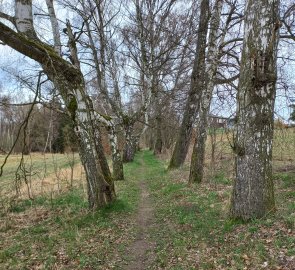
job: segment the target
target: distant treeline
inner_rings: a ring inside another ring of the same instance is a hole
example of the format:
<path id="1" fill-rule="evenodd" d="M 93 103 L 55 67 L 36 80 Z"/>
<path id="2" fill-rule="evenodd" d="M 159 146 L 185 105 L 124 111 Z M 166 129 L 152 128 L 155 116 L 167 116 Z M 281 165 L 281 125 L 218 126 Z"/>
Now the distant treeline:
<path id="1" fill-rule="evenodd" d="M 48 104 L 39 104 L 34 106 L 29 118 L 28 117 L 28 113 L 33 105 L 29 104 L 13 106 L 7 97 L 0 107 L 0 145 L 1 153 L 4 154 L 9 151 L 13 146 L 13 153 L 18 153 L 22 152 L 26 154 L 33 152 L 57 152 L 62 153 L 66 151 L 75 151 L 77 148 L 77 140 L 73 130 L 71 120 L 61 104 L 57 102 Z"/>

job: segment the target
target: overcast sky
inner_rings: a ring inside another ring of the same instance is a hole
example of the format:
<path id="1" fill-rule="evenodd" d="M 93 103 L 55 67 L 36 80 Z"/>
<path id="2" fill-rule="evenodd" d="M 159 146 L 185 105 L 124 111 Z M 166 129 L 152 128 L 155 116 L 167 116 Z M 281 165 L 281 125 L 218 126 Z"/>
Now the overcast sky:
<path id="1" fill-rule="evenodd" d="M 21 89 L 19 84 L 6 70 L 10 71 L 16 74 L 25 75 L 30 74 L 30 69 L 37 69 L 33 62 L 6 46 L 0 45 L 0 83 L 2 91 L 2 94 L 8 91 L 16 97 L 17 101 L 21 102 L 23 99 L 27 100 L 29 95 L 26 89 Z M 281 68 L 278 74 L 282 74 L 286 84 L 287 88 L 282 88 L 281 84 L 278 85 L 277 97 L 275 107 L 276 115 L 284 118 L 284 120 L 288 120 L 290 113 L 289 105 L 293 102 L 295 103 L 295 61 L 289 61 L 281 65 L 282 61 L 280 59 L 279 61 Z M 233 99 L 223 100 L 215 96 L 213 100 L 213 104 L 212 109 L 213 113 L 225 116 L 229 116 L 235 113 L 235 105 Z M 37 24 L 37 31 L 41 31 L 45 34 L 44 38 L 50 41 L 52 38 L 49 30 L 49 21 L 45 19 L 39 18 Z M 286 43 L 282 42 L 280 48 L 280 54 L 295 59 L 294 51 L 288 47 Z M 7 12 L 12 2 L 6 0 L 1 2 L 0 10 Z M 40 8 L 40 3 L 44 3 L 44 1 L 34 1 Z M 58 12 L 67 12 L 64 10 Z M 67 17 L 71 15 L 67 13 Z M 21 91 L 23 94 L 19 95 Z"/>

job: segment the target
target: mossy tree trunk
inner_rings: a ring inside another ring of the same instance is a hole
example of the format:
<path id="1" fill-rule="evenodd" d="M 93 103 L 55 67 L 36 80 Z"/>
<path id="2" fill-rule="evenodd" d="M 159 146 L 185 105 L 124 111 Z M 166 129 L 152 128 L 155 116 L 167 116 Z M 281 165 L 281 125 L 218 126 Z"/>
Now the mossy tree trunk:
<path id="1" fill-rule="evenodd" d="M 104 154 L 101 139 L 99 128 L 95 124 L 96 120 L 95 115 L 92 111 L 84 108 L 91 108 L 91 104 L 86 104 L 91 101 L 86 95 L 84 101 L 81 93 L 85 94 L 83 86 L 81 87 L 81 91 L 73 98 L 80 97 L 77 101 L 77 108 L 72 111 L 71 104 L 67 102 L 67 106 L 73 118 L 75 131 L 77 135 L 79 143 L 79 152 L 81 160 L 85 170 L 87 182 L 89 207 L 93 209 L 105 206 L 115 199 L 115 192 L 113 180 Z"/>
<path id="2" fill-rule="evenodd" d="M 236 175 L 233 190 L 231 205 L 231 217 L 246 220 L 253 218 L 260 218 L 264 216 L 275 209 L 274 195 L 272 175 L 272 152 L 274 105 L 276 88 L 276 67 L 278 36 L 278 31 L 280 24 L 278 12 L 279 1 L 275 0 L 248 0 L 246 4 L 245 19 L 244 40 L 241 64 L 240 79 L 238 90 L 237 127 L 235 145 L 234 144 Z"/>
<path id="3" fill-rule="evenodd" d="M 112 162 L 113 172 L 112 176 L 114 180 L 124 180 L 123 162 L 122 161 L 121 155 L 118 144 L 118 139 L 115 122 L 113 118 L 109 116 L 104 115 L 97 112 L 95 112 L 96 119 L 101 123 L 104 125 L 107 130 L 109 138 L 111 149 Z"/>
<path id="4" fill-rule="evenodd" d="M 114 180 L 124 180 L 124 177 L 123 164 L 121 156 L 118 145 L 118 140 L 116 131 L 114 126 L 113 126 L 109 128 L 109 135 L 111 147 L 112 156 L 113 170 L 113 176 Z"/>
<path id="5" fill-rule="evenodd" d="M 100 50 L 96 46 L 94 37 L 96 32 L 92 31 L 90 23 L 88 19 L 84 21 L 86 28 L 89 40 L 89 46 L 92 52 L 97 81 L 99 90 L 102 94 L 104 98 L 103 103 L 108 106 L 109 111 L 113 110 L 115 112 L 119 115 L 118 111 L 121 111 L 121 103 L 118 83 L 117 82 L 116 71 L 112 70 L 112 75 L 115 87 L 115 95 L 116 99 L 110 98 L 106 81 L 106 67 L 107 41 L 106 39 L 103 18 L 103 8 L 99 0 L 96 4 L 97 8 L 97 12 L 99 19 L 99 26 L 97 30 L 99 38 Z M 114 180 L 124 180 L 123 164 L 120 152 L 118 145 L 117 133 L 116 128 L 111 118 L 108 119 L 100 115 L 101 122 L 105 125 L 108 132 L 111 148 L 112 155 L 113 175 Z M 84 13 L 84 17 L 88 13 L 84 2 L 81 2 Z"/>

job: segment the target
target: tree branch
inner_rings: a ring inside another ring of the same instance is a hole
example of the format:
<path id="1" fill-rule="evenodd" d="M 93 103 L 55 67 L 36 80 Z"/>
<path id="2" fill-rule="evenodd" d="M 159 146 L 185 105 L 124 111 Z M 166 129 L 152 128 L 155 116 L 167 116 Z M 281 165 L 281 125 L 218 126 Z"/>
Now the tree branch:
<path id="1" fill-rule="evenodd" d="M 16 25 L 15 17 L 13 17 L 0 11 L 0 18 L 6 19 L 7 20 L 13 24 L 15 27 Z"/>
<path id="2" fill-rule="evenodd" d="M 82 77 L 79 70 L 58 55 L 52 47 L 42 42 L 28 39 L 27 37 L 20 33 L 15 32 L 4 24 L 0 22 L 0 40 L 12 48 L 30 58 L 36 61 L 41 64 L 45 71 L 47 75 L 56 75 L 56 73 L 63 76 L 68 79 L 68 81 L 78 80 L 77 84 Z"/>

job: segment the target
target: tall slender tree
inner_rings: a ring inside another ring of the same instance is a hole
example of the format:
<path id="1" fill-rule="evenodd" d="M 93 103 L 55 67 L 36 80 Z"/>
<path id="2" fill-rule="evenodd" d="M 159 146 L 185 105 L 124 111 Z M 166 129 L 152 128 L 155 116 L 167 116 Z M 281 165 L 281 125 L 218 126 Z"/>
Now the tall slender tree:
<path id="1" fill-rule="evenodd" d="M 180 166 L 184 163 L 188 150 L 191 139 L 192 132 L 194 123 L 196 118 L 197 110 L 198 112 L 203 87 L 204 89 L 205 75 L 205 63 L 206 43 L 206 39 L 208 31 L 209 15 L 210 8 L 209 5 L 209 0 L 202 0 L 201 3 L 200 8 L 199 25 L 197 43 L 194 64 L 191 77 L 191 84 L 181 125 L 177 139 L 176 144 L 173 151 L 172 157 L 170 161 L 169 168 L 176 168 Z"/>
<path id="2" fill-rule="evenodd" d="M 230 4 L 228 15 L 223 29 L 220 29 L 222 8 L 224 7 L 225 1 L 221 0 L 216 0 L 210 20 L 210 31 L 208 39 L 208 47 L 206 57 L 206 76 L 201 98 L 199 112 L 197 127 L 197 131 L 192 154 L 191 161 L 189 181 L 190 183 L 202 181 L 204 174 L 204 169 L 205 153 L 208 125 L 208 120 L 213 90 L 216 85 L 217 80 L 216 79 L 218 68 L 222 55 L 222 44 L 223 44 L 235 10 L 235 3 Z M 231 78 L 227 79 L 229 81 L 234 80 L 238 77 L 236 75 Z"/>

